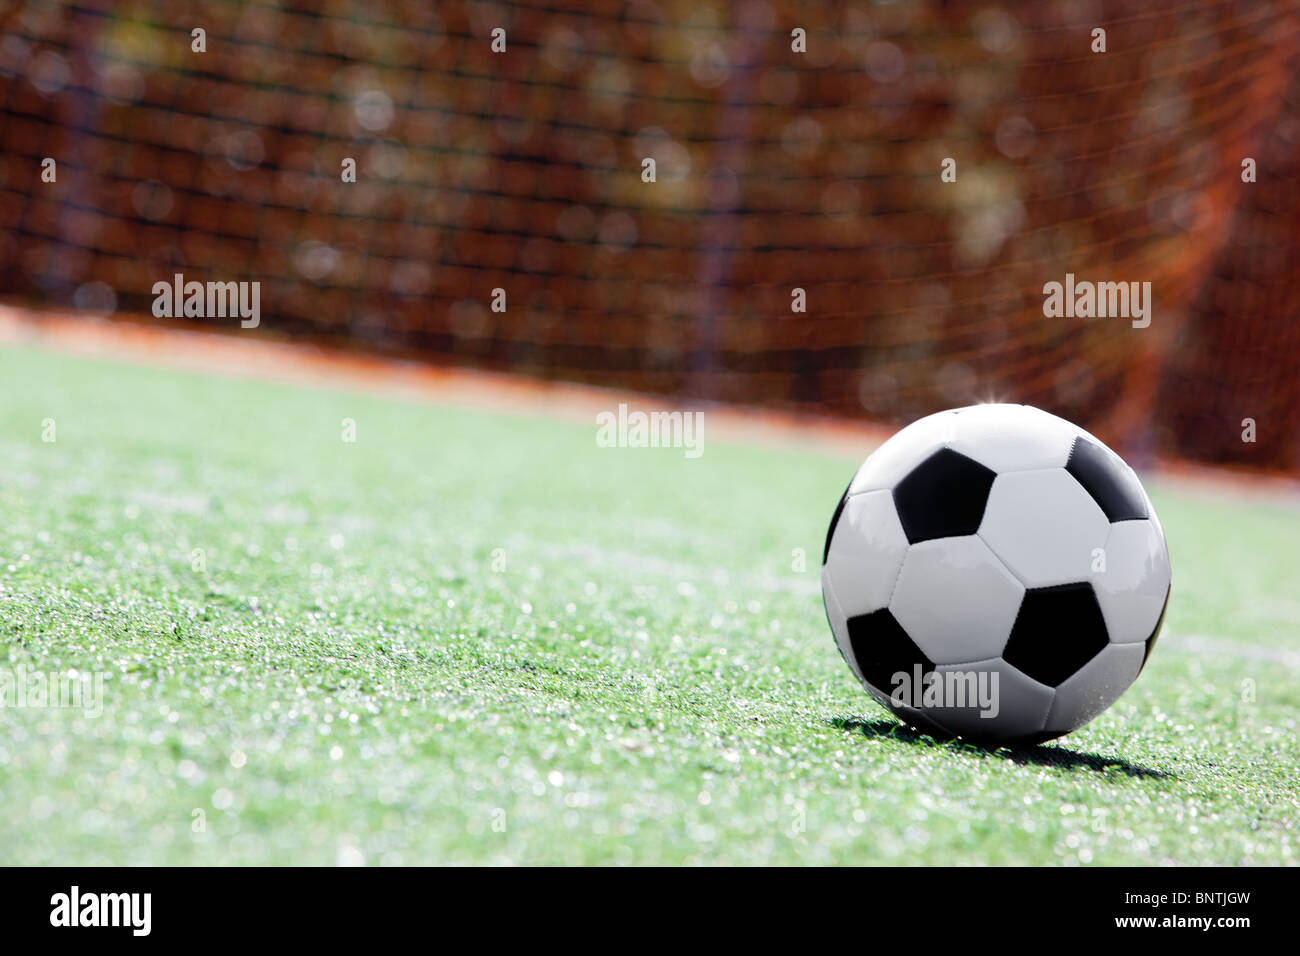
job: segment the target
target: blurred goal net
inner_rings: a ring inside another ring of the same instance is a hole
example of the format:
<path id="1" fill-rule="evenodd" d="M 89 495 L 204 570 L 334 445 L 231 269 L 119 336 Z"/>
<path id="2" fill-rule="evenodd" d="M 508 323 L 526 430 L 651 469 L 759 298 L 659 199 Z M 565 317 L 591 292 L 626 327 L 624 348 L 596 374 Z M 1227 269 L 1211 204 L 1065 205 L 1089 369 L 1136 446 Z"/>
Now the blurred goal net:
<path id="1" fill-rule="evenodd" d="M 149 313 L 156 281 L 260 281 L 265 332 L 671 395 L 901 421 L 944 407 L 994 399 L 1031 402 L 1095 428 L 1139 460 L 1156 452 L 1297 473 L 1300 461 L 1300 25 L 1293 1 L 804 3 L 779 0 L 530 3 L 326 2 L 25 2 L 0 10 L 0 296 L 99 312 Z M 1077 281 L 1150 283 L 1149 322 L 1044 315 L 1045 283 Z M 56 181 L 42 181 L 45 157 L 57 161 Z"/>

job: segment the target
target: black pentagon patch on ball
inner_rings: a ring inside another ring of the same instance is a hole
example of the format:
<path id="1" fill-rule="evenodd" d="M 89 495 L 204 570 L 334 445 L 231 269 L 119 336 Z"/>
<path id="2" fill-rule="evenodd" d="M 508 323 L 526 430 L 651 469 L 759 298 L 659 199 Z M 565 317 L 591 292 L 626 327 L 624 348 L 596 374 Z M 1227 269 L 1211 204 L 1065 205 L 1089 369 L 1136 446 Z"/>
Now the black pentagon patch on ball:
<path id="1" fill-rule="evenodd" d="M 1109 639 L 1102 613 L 1091 585 L 1087 582 L 1026 590 L 1002 658 L 1030 677 L 1050 687 L 1056 687 L 1072 676 L 1108 645 Z"/>
<path id="2" fill-rule="evenodd" d="M 832 539 L 836 528 L 846 504 L 849 490 L 847 486 L 835 509 L 829 525 L 825 541 L 823 557 L 823 565 L 825 565 L 828 557 Z"/>
<path id="3" fill-rule="evenodd" d="M 996 476 L 992 470 L 968 457 L 944 447 L 934 453 L 915 467 L 892 491 L 900 521 L 909 542 L 913 544 L 932 539 L 974 534 L 980 526 L 991 487 Z"/>
<path id="4" fill-rule="evenodd" d="M 1143 494 L 1134 476 L 1097 444 L 1082 438 L 1076 438 L 1072 446 L 1066 469 L 1098 504 L 1111 522 L 1148 518 L 1147 510 Z"/>
<path id="5" fill-rule="evenodd" d="M 912 678 L 915 665 L 920 664 L 923 674 L 934 671 L 934 665 L 908 635 L 889 610 L 886 608 L 867 614 L 850 617 L 847 622 L 850 644 L 858 669 L 868 683 L 887 696 L 891 694 L 894 687 L 894 675 L 901 672 Z"/>

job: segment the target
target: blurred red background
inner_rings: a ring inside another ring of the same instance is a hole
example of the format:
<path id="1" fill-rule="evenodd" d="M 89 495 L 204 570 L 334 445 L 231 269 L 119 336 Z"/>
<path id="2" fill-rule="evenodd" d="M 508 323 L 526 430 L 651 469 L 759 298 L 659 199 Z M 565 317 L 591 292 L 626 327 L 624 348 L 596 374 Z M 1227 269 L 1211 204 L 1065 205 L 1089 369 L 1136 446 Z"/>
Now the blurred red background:
<path id="1" fill-rule="evenodd" d="M 263 326 L 240 334 L 281 336 L 680 396 L 902 421 L 944 407 L 997 398 L 1035 403 L 1095 429 L 1140 463 L 1156 454 L 1300 473 L 1300 177 L 1300 24 L 1294 2 L 1118 2 L 815 4 L 762 0 L 556 4 L 437 3 L 91 2 L 17 4 L 0 13 L 0 296 L 105 315 L 148 315 L 157 280 L 260 280 Z M 1044 317 L 1042 286 L 1069 273 L 1086 280 L 1152 282 L 1152 322 Z M 44 156 L 58 160 L 57 183 L 40 182 Z M 340 182 L 343 158 L 356 158 L 357 183 Z M 940 182 L 943 158 L 956 159 L 957 182 Z M 806 289 L 807 313 L 790 311 L 794 287 Z M 491 30 L 506 29 L 507 52 L 491 52 Z M 642 158 L 656 158 L 657 182 L 642 182 Z M 807 53 L 791 51 L 792 29 L 807 31 Z M 507 311 L 490 311 L 493 288 L 506 289 Z M 206 29 L 206 53 L 191 51 L 193 28 Z M 1241 181 L 1245 157 L 1256 160 L 1258 182 Z M 1257 442 L 1242 442 L 1244 418 L 1257 421 Z M 1106 29 L 1106 53 L 1092 52 L 1095 27 Z"/>

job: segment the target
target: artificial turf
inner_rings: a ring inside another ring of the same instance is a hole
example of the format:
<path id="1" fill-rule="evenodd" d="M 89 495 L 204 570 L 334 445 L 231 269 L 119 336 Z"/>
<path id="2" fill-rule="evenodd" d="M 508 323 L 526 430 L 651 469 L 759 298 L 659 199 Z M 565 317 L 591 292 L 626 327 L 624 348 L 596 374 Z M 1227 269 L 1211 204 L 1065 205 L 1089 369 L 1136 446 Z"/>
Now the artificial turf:
<path id="1" fill-rule="evenodd" d="M 101 715 L 74 708 L 0 708 L 0 842 L 7 864 L 824 863 L 1294 864 L 1300 816 L 1298 508 L 1150 484 L 1171 545 L 1175 587 L 1162 637 L 1142 677 L 1110 711 L 1065 739 L 1028 751 L 988 751 L 913 734 L 867 698 L 836 651 L 822 611 L 817 574 L 827 519 L 857 462 L 791 449 L 706 442 L 698 460 L 672 449 L 600 449 L 591 426 L 86 359 L 26 347 L 0 350 L 0 669 L 105 675 Z M 344 419 L 355 421 L 356 442 L 343 442 Z"/>

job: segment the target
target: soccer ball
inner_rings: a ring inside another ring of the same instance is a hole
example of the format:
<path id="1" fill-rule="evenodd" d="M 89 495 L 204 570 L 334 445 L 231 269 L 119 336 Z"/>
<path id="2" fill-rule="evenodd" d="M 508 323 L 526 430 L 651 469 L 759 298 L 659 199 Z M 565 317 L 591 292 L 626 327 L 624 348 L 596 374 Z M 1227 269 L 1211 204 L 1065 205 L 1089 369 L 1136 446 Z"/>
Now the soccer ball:
<path id="1" fill-rule="evenodd" d="M 835 509 L 826 538 L 821 583 L 827 616 L 838 647 L 854 673 L 874 698 L 910 725 L 941 738 L 960 737 L 981 743 L 1030 745 L 1071 732 L 1101 713 L 1136 679 L 1152 649 L 1167 607 L 1171 576 L 1166 540 L 1153 506 L 1133 470 L 1097 438 L 1060 418 L 1027 405 L 985 404 L 937 413 L 918 420 L 889 439 L 863 463 Z"/>

